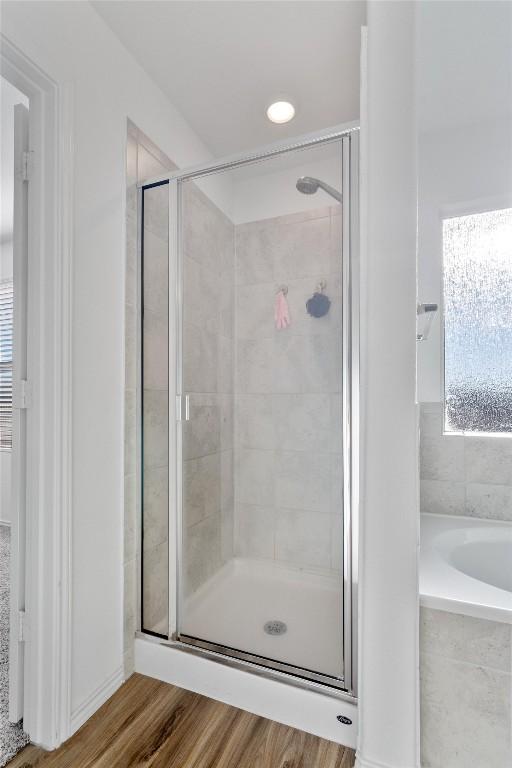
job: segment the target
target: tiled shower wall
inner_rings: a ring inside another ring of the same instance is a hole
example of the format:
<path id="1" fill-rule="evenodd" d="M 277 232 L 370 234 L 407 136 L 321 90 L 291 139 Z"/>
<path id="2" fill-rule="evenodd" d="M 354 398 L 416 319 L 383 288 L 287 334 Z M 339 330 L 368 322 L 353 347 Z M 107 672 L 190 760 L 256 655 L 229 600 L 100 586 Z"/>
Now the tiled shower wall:
<path id="1" fill-rule="evenodd" d="M 183 339 L 183 387 L 190 397 L 190 421 L 183 423 L 184 486 L 183 490 L 185 593 L 193 592 L 233 555 L 233 525 L 234 503 L 233 472 L 233 361 L 234 228 L 232 222 L 195 184 L 190 182 L 183 185 L 183 234 L 184 280 L 183 303 L 184 318 Z"/>
<path id="2" fill-rule="evenodd" d="M 340 569 L 342 497 L 341 386 L 341 208 L 335 207 L 236 226 L 194 183 L 183 186 L 184 325 L 183 330 L 183 388 L 190 396 L 190 421 L 183 424 L 184 484 L 184 558 L 186 594 L 193 592 L 234 555 L 266 558 L 314 568 Z M 167 621 L 168 587 L 167 324 L 168 298 L 167 188 L 160 188 L 145 197 L 144 336 L 144 627 L 163 632 Z M 126 299 L 125 598 L 125 674 L 133 670 L 133 640 L 138 614 L 137 582 L 140 563 L 136 549 L 140 491 L 139 443 L 140 403 L 139 317 L 136 184 L 173 167 L 136 128 L 130 126 L 128 145 L 127 264 Z M 283 332 L 275 329 L 273 313 L 277 285 L 287 284 L 292 326 Z M 332 304 L 327 317 L 315 319 L 306 314 L 305 304 L 322 280 Z"/>
<path id="3" fill-rule="evenodd" d="M 140 315 L 137 214 L 137 183 L 174 168 L 173 164 L 129 121 L 127 140 L 127 198 L 125 304 L 125 451 L 124 474 L 125 497 L 124 550 L 124 660 L 125 678 L 133 672 L 133 646 L 135 630 L 138 622 L 139 603 L 137 589 L 140 561 L 137 545 L 140 514 L 140 467 L 139 463 L 140 419 L 140 339 L 139 335 Z M 167 257 L 167 243 L 162 240 L 162 231 L 148 232 L 149 239 L 153 238 L 153 251 Z M 155 528 L 155 537 L 148 544 L 157 548 L 168 534 L 158 534 L 158 530 L 163 531 L 163 525 Z M 154 515 L 163 519 L 162 501 L 157 495 L 153 507 Z M 156 317 L 163 312 L 161 300 L 159 307 L 155 305 Z M 167 588 L 164 580 L 162 588 Z M 158 581 L 157 573 L 154 580 Z"/>
<path id="4" fill-rule="evenodd" d="M 168 420 L 169 386 L 168 375 L 169 251 L 168 247 L 169 215 L 169 200 L 167 185 L 147 189 L 144 194 L 144 216 L 143 229 L 144 245 L 141 282 L 143 315 L 142 332 L 142 385 L 143 389 L 142 412 L 142 474 L 143 486 L 142 523 L 143 527 L 142 546 L 142 628 L 163 634 L 167 634 L 168 624 L 169 540 L 168 521 L 169 437 Z"/>
<path id="5" fill-rule="evenodd" d="M 512 521 L 512 441 L 511 437 L 443 435 L 443 407 L 441 403 L 423 403 L 421 407 L 420 462 L 421 511 L 439 514 L 462 515 L 490 519 Z"/>
<path id="6" fill-rule="evenodd" d="M 168 225 L 168 188 L 152 188 L 145 196 L 144 237 L 144 414 L 141 413 L 140 305 L 142 301 L 138 257 L 137 184 L 176 168 L 132 123 L 128 124 L 127 148 L 126 313 L 125 338 L 125 532 L 124 555 L 124 641 L 126 678 L 133 670 L 133 641 L 142 599 L 145 628 L 165 633 L 167 626 L 169 577 L 168 562 Z M 188 591 L 193 591 L 233 554 L 233 353 L 234 229 L 230 221 L 194 184 L 184 188 L 184 388 L 191 396 L 191 421 L 184 426 L 185 559 Z M 136 594 L 141 564 L 138 549 L 142 476 L 144 485 L 144 556 L 143 595 Z M 144 416 L 144 472 L 140 470 L 140 417 Z"/>
<path id="7" fill-rule="evenodd" d="M 236 230 L 236 263 L 235 376 L 236 388 L 235 551 L 237 555 L 276 560 L 306 567 L 339 569 L 341 556 L 342 473 L 341 416 L 342 353 L 341 344 L 341 210 L 340 206 L 237 225 Z M 287 285 L 291 320 L 290 328 L 276 331 L 274 320 L 274 304 L 277 287 Z M 332 301 L 329 313 L 321 318 L 312 318 L 304 306 L 321 281 L 327 282 L 325 292 Z"/>

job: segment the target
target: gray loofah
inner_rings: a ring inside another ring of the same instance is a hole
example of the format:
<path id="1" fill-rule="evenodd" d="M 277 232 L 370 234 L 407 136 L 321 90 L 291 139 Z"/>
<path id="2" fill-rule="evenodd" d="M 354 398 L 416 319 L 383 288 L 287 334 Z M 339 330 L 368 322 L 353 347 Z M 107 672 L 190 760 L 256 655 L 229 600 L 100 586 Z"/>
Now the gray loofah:
<path id="1" fill-rule="evenodd" d="M 322 317 L 328 313 L 331 303 L 330 299 L 322 293 L 316 292 L 306 303 L 306 309 L 311 316 L 318 318 Z"/>

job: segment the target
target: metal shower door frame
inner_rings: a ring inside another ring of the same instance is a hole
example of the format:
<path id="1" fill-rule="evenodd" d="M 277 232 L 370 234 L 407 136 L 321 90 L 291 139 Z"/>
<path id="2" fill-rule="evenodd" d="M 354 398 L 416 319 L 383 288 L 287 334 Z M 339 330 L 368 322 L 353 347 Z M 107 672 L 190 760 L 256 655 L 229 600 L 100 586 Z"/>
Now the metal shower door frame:
<path id="1" fill-rule="evenodd" d="M 272 145 L 253 152 L 152 179 L 140 186 L 144 188 L 167 182 L 169 186 L 169 484 L 169 641 L 163 641 L 188 651 L 209 655 L 223 662 L 265 672 L 298 684 L 332 691 L 336 695 L 357 696 L 357 542 L 358 463 L 359 318 L 359 240 L 358 179 L 359 129 L 355 123 Z M 250 653 L 180 634 L 180 608 L 183 604 L 183 448 L 182 425 L 188 414 L 188 398 L 183 389 L 183 278 L 181 183 L 201 178 L 298 150 L 338 142 L 341 146 L 343 193 L 342 223 L 343 385 L 343 539 L 343 627 L 343 679 L 309 671 Z"/>

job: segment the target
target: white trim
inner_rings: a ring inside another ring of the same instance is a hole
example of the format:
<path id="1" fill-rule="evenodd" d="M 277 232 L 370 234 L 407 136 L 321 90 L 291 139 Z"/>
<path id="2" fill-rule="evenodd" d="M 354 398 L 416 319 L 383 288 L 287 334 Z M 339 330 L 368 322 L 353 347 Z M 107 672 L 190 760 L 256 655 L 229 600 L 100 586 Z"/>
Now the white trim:
<path id="1" fill-rule="evenodd" d="M 72 91 L 70 86 L 55 83 L 4 36 L 0 35 L 0 66 L 2 75 L 28 96 L 30 101 L 30 149 L 34 151 L 34 170 L 29 189 L 28 375 L 34 395 L 32 407 L 27 411 L 27 469 L 26 606 L 30 630 L 30 641 L 26 643 L 24 725 L 32 741 L 52 750 L 70 734 L 71 584 L 71 401 L 72 192 L 73 188 Z"/>
<path id="2" fill-rule="evenodd" d="M 123 664 L 116 669 L 114 673 L 110 676 L 84 700 L 76 710 L 72 713 L 70 718 L 71 732 L 74 733 L 106 702 L 119 688 L 124 683 L 124 673 Z"/>
<path id="3" fill-rule="evenodd" d="M 26 564 L 26 447 L 26 429 L 29 403 L 24 399 L 28 386 L 27 373 L 28 263 L 28 212 L 30 193 L 30 185 L 23 172 L 23 158 L 29 154 L 29 112 L 25 104 L 16 104 L 14 108 L 14 163 L 12 263 L 13 269 L 13 289 L 16 300 L 13 306 L 12 329 L 13 333 L 12 376 L 13 386 L 11 480 L 11 514 L 12 526 L 10 546 L 10 597 L 9 670 L 9 721 L 15 723 L 23 716 L 24 686 L 24 650 L 20 617 L 26 606 L 25 580 Z"/>
<path id="4" fill-rule="evenodd" d="M 69 737 L 73 731 L 70 726 L 71 700 L 71 648 L 72 594 L 71 589 L 72 521 L 72 308 L 73 226 L 74 180 L 73 103 L 75 98 L 71 84 L 63 84 L 60 89 L 59 110 L 59 140 L 60 154 L 58 207 L 59 211 L 61 257 L 59 267 L 60 322 L 56 318 L 57 346 L 60 351 L 60 386 L 57 396 L 61 405 L 60 422 L 60 450 L 58 456 L 61 504 L 59 545 L 60 575 L 62 586 L 60 612 L 61 641 L 58 685 L 60 690 L 59 724 L 60 742 Z"/>
<path id="5" fill-rule="evenodd" d="M 363 757 L 358 754 L 356 756 L 355 768 L 397 768 L 397 766 L 393 764 L 372 760 L 372 759 Z M 417 766 L 411 764 L 409 768 L 417 768 Z M 406 768 L 406 766 L 401 766 L 401 768 Z"/>
<path id="6" fill-rule="evenodd" d="M 358 768 L 385 766 L 419 768 L 419 605 L 418 568 L 419 522 L 416 384 L 416 273 L 417 187 L 414 82 L 414 49 L 415 3 L 386 3 L 370 0 L 367 5 L 367 49 L 362 62 L 361 115 L 361 369 L 362 428 L 361 435 L 361 506 L 359 594 L 359 674 L 358 689 L 360 716 L 358 748 Z"/>
<path id="7" fill-rule="evenodd" d="M 352 748 L 356 746 L 358 722 L 358 708 L 356 703 L 317 691 L 305 689 L 236 667 L 148 639 L 135 638 L 135 670 L 140 673 L 223 702 L 230 705 Z M 341 714 L 353 721 L 350 725 L 341 724 L 336 718 Z"/>

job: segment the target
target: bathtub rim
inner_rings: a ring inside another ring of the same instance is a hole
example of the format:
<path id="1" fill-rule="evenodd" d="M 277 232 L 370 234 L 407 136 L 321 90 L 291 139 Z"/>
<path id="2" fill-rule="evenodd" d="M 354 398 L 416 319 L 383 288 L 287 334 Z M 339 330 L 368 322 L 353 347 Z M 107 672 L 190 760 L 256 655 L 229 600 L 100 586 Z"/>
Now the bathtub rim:
<path id="1" fill-rule="evenodd" d="M 434 540 L 436 536 L 452 530 L 468 528 L 478 528 L 486 530 L 512 530 L 512 522 L 491 520 L 459 515 L 449 515 L 429 513 L 421 513 L 419 575 L 420 606 L 502 623 L 512 624 L 512 592 L 508 598 L 507 592 L 459 571 L 442 557 L 435 546 Z"/>

